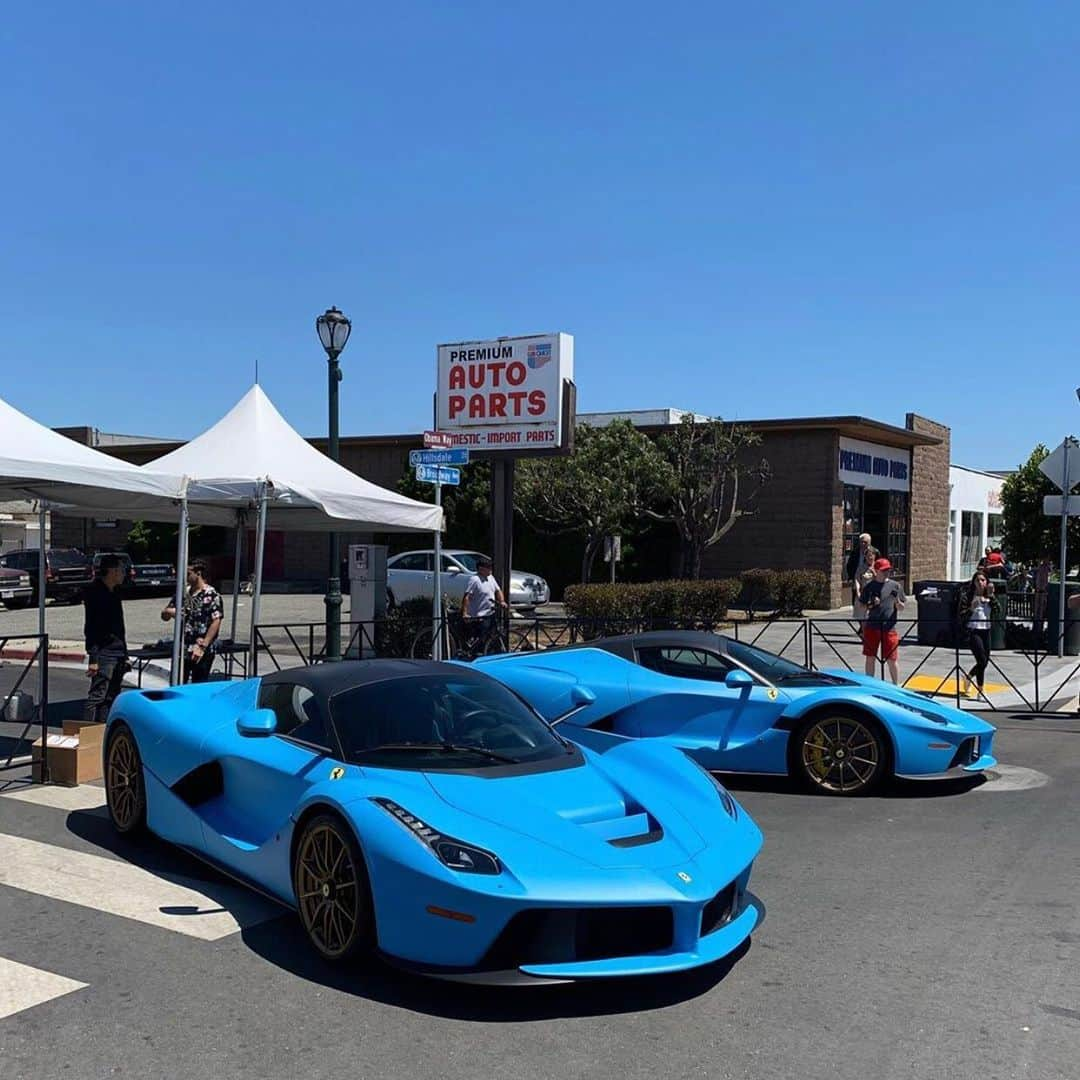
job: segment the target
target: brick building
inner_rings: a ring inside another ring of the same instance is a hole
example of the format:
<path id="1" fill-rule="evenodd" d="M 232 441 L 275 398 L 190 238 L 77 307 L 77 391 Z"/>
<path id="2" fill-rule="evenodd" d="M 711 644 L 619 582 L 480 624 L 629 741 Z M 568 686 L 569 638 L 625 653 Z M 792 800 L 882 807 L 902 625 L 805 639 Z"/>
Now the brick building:
<path id="1" fill-rule="evenodd" d="M 704 573 L 711 577 L 733 576 L 750 567 L 819 569 L 825 573 L 831 606 L 840 606 L 848 599 L 843 581 L 846 553 L 859 533 L 867 530 L 906 581 L 946 577 L 949 521 L 949 429 L 915 414 L 907 414 L 905 428 L 858 416 L 740 421 L 760 434 L 762 444 L 751 452 L 753 459 L 766 458 L 773 476 L 758 495 L 755 515 L 742 519 L 723 540 L 706 551 Z M 318 588 L 325 579 L 329 540 L 323 534 L 270 532 L 267 537 L 264 577 L 269 585 Z M 419 433 L 399 435 L 344 437 L 340 440 L 342 464 L 380 486 L 394 488 L 407 467 L 408 451 L 422 445 Z M 64 430 L 66 434 L 137 464 L 144 464 L 176 448 L 180 443 L 105 435 L 87 428 Z M 56 517 L 53 543 L 106 548 L 123 543 L 130 522 L 85 522 Z M 624 413 L 581 414 L 577 419 L 598 426 L 625 416 L 649 435 L 658 435 L 685 414 L 667 409 Z M 220 541 L 218 578 L 230 573 L 234 537 L 227 529 Z M 668 567 L 657 566 L 658 574 L 676 572 L 677 552 L 672 549 Z M 371 542 L 371 535 L 344 533 L 343 542 Z M 313 446 L 325 451 L 325 440 L 312 439 Z M 544 565 L 529 566 L 544 574 Z"/>

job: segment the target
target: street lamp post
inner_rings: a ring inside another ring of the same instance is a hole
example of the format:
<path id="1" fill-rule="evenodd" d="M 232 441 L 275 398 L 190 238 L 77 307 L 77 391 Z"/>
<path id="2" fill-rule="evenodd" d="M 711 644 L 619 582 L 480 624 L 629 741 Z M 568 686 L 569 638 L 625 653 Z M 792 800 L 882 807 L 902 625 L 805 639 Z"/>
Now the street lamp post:
<path id="1" fill-rule="evenodd" d="M 339 386 L 342 376 L 338 359 L 346 344 L 351 331 L 351 322 L 337 307 L 331 307 L 316 319 L 316 326 L 320 341 L 326 351 L 328 362 L 329 417 L 328 428 L 328 456 L 335 462 L 339 462 Z M 341 659 L 340 616 L 342 603 L 340 573 L 340 548 L 339 535 L 334 531 L 330 535 L 327 590 L 324 601 L 326 612 L 326 661 L 336 661 Z"/>

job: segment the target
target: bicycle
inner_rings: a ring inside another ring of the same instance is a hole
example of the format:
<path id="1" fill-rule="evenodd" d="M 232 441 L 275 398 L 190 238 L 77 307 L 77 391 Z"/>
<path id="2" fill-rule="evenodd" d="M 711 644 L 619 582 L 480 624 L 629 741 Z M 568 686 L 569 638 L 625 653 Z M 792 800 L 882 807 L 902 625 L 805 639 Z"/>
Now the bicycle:
<path id="1" fill-rule="evenodd" d="M 491 618 L 486 629 L 477 634 L 467 634 L 464 618 L 457 612 L 450 612 L 445 617 L 446 635 L 449 641 L 444 640 L 444 645 L 448 645 L 448 658 L 471 661 L 482 655 L 494 655 L 510 652 L 532 651 L 535 647 L 527 631 L 510 627 L 505 631 L 499 618 Z M 412 643 L 410 656 L 415 659 L 432 659 L 433 627 L 427 626 L 417 634 Z"/>

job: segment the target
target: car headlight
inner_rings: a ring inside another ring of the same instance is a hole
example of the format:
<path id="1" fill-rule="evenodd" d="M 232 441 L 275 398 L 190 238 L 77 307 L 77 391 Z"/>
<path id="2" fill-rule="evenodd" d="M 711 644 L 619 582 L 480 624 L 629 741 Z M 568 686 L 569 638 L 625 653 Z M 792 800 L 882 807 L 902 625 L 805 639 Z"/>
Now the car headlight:
<path id="1" fill-rule="evenodd" d="M 688 754 L 688 758 L 705 774 L 716 791 L 725 810 L 732 819 L 738 819 L 738 806 L 734 799 L 720 781 L 707 769 Z"/>
<path id="2" fill-rule="evenodd" d="M 948 719 L 927 709 L 918 706 L 901 700 L 883 695 L 874 694 L 874 697 L 887 703 L 914 713 L 937 724 L 944 725 L 948 724 Z"/>
<path id="3" fill-rule="evenodd" d="M 448 868 L 461 872 L 494 875 L 500 874 L 502 868 L 498 859 L 494 854 L 441 833 L 391 800 L 383 798 L 372 798 L 374 802 L 392 816 Z"/>

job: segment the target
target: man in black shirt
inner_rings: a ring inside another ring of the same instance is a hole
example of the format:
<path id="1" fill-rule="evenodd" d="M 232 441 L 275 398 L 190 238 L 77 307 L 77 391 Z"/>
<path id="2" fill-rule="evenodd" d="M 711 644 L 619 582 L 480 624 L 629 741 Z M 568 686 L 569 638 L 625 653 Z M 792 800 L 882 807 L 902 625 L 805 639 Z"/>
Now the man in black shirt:
<path id="1" fill-rule="evenodd" d="M 86 721 L 103 722 L 107 719 L 110 707 L 122 688 L 123 676 L 128 668 L 126 634 L 121 600 L 117 589 L 125 577 L 122 561 L 116 555 L 106 555 L 101 558 L 95 580 L 85 591 L 85 643 L 88 656 L 88 675 L 91 681 L 84 714 Z"/>

